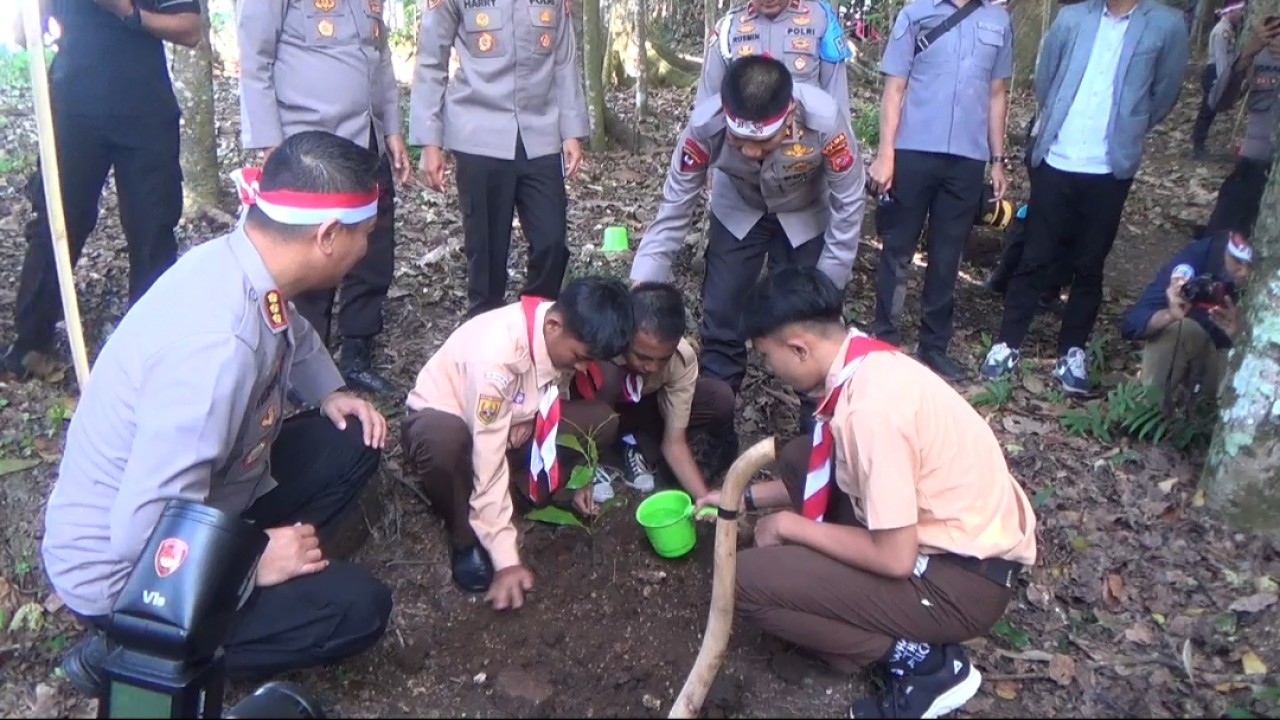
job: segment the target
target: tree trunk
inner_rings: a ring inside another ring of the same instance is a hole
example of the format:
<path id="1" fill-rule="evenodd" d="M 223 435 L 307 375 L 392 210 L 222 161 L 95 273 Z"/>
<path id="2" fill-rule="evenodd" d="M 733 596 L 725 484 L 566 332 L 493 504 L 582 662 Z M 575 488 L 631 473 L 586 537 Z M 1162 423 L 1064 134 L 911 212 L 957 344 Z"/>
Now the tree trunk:
<path id="1" fill-rule="evenodd" d="M 217 149 L 213 83 L 213 57 L 210 39 L 210 23 L 207 0 L 201 0 L 203 39 L 194 49 L 171 45 L 174 91 L 182 111 L 181 167 L 183 171 L 184 209 L 187 216 L 218 210 L 223 193 Z"/>
<path id="2" fill-rule="evenodd" d="M 606 109 L 604 87 L 604 37 L 601 14 L 601 0 L 583 0 L 583 21 L 584 71 L 591 132 L 590 147 L 593 152 L 600 152 L 606 150 L 607 140 Z"/>
<path id="3" fill-rule="evenodd" d="M 719 8 L 717 0 L 705 0 L 704 5 L 704 23 L 705 29 L 704 38 L 709 40 L 711 37 L 719 18 Z"/>
<path id="4" fill-rule="evenodd" d="M 1280 531 L 1280 168 L 1280 154 L 1276 158 L 1262 199 L 1261 210 L 1252 235 L 1255 253 L 1249 289 L 1240 307 L 1243 323 L 1230 358 L 1227 381 L 1221 395 L 1220 413 L 1201 482 L 1209 505 L 1232 527 L 1243 530 Z M 1280 13 L 1280 0 L 1259 0 L 1268 8 L 1252 8 L 1251 13 L 1258 17 Z"/>
<path id="5" fill-rule="evenodd" d="M 638 59 L 635 99 L 635 134 L 638 139 L 640 135 L 640 123 L 642 118 L 648 114 L 648 84 L 649 62 L 647 53 L 638 53 Z M 635 0 L 635 23 L 637 44 L 642 47 L 647 47 L 648 23 L 647 19 L 649 6 L 648 0 Z"/>
<path id="6" fill-rule="evenodd" d="M 610 5 L 607 50 L 605 56 L 604 75 L 606 84 L 618 87 L 630 86 L 639 75 L 641 47 L 646 48 L 647 80 L 649 87 L 689 87 L 696 81 L 700 67 L 698 63 L 682 58 L 674 51 L 653 40 L 641 44 L 638 39 L 637 29 L 630 8 L 630 3 L 625 0 L 613 0 Z"/>
<path id="7" fill-rule="evenodd" d="M 1211 0 L 1200 0 L 1197 6 L 1196 13 L 1190 31 L 1190 44 L 1193 57 L 1200 57 L 1202 52 L 1207 49 L 1206 44 L 1207 34 L 1212 28 L 1216 21 L 1215 11 L 1217 4 Z"/>

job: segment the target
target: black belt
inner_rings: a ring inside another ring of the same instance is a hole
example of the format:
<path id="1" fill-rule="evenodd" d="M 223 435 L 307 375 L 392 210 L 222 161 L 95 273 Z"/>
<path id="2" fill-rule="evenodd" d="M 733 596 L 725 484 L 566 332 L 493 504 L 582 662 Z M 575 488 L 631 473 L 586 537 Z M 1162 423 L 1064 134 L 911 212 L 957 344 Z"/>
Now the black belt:
<path id="1" fill-rule="evenodd" d="M 1014 587 L 1014 580 L 1022 570 L 1024 566 L 1020 563 L 999 558 L 979 559 L 948 553 L 937 557 L 943 558 L 961 568 L 981 576 L 1003 587 L 1011 589 Z"/>

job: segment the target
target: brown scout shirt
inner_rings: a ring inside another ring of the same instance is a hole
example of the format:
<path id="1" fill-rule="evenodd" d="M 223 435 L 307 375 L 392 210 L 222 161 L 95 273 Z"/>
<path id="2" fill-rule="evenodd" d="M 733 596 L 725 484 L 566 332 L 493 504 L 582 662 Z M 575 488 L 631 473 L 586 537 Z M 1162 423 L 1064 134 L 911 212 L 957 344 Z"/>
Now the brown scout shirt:
<path id="1" fill-rule="evenodd" d="M 496 571 L 520 564 L 517 532 L 512 522 L 513 507 L 509 487 L 511 478 L 505 453 L 532 438 L 540 398 L 547 387 L 567 380 L 567 375 L 556 370 L 550 358 L 540 328 L 551 301 L 540 304 L 535 317 L 534 349 L 529 349 L 527 320 L 519 302 L 476 316 L 455 330 L 419 373 L 406 402 L 411 411 L 432 408 L 461 418 L 473 434 L 472 460 L 475 486 L 471 499 L 470 522 L 481 544 L 489 551 Z"/>
<path id="2" fill-rule="evenodd" d="M 900 353 L 876 352 L 869 354 L 845 386 L 831 423 L 836 448 L 835 473 L 838 486 L 853 499 L 856 515 L 872 532 L 916 525 L 921 555 L 951 553 L 981 559 L 1000 558 L 1031 566 L 1036 562 L 1036 517 L 1025 492 L 1009 471 L 1002 448 L 985 420 L 956 391 L 926 367 Z M 842 368 L 846 350 L 842 347 L 829 373 L 826 387 L 831 387 Z"/>
<path id="3" fill-rule="evenodd" d="M 682 337 L 677 347 L 676 351 L 662 371 L 646 378 L 640 392 L 643 397 L 659 392 L 657 400 L 660 412 L 667 426 L 672 428 L 683 429 L 688 427 L 693 398 L 699 374 L 697 355 L 691 343 Z M 613 361 L 625 370 L 625 361 L 619 358 Z"/>

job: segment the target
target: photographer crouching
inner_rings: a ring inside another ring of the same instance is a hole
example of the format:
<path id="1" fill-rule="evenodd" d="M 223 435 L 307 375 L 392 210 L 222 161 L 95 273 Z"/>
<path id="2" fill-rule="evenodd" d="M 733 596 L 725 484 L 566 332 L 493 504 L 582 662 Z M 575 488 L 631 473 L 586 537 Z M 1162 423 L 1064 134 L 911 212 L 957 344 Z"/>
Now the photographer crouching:
<path id="1" fill-rule="evenodd" d="M 1223 231 L 1190 243 L 1165 265 L 1121 319 L 1121 337 L 1144 342 L 1141 375 L 1142 382 L 1158 386 L 1166 393 L 1186 387 L 1195 398 L 1207 389 L 1215 398 L 1222 377 L 1226 358 L 1238 329 L 1237 300 L 1249 277 L 1253 254 L 1252 246 L 1242 234 L 1234 231 Z"/>

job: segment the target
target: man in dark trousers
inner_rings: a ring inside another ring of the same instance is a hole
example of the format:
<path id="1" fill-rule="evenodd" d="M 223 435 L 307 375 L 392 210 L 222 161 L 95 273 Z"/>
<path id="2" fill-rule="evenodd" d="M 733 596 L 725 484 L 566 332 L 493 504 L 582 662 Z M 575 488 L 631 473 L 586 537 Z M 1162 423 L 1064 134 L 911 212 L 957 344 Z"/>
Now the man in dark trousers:
<path id="1" fill-rule="evenodd" d="M 347 382 L 360 389 L 385 395 L 398 392 L 393 384 L 372 369 L 372 341 L 382 330 L 382 306 L 393 279 L 395 240 L 394 182 L 407 182 L 412 169 L 404 142 L 398 92 L 382 17 L 383 0 L 288 0 L 284 2 L 239 1 L 236 18 L 241 60 L 241 127 L 243 147 L 270 151 L 286 137 L 304 130 L 326 130 L 380 152 L 378 223 L 371 235 L 369 251 L 342 282 L 338 326 L 341 337 L 340 367 Z M 296 298 L 295 305 L 328 345 L 335 289 L 321 288 Z"/>
<path id="2" fill-rule="evenodd" d="M 921 326 L 916 352 L 921 361 L 947 380 L 961 379 L 966 372 L 946 354 L 953 330 L 954 288 L 964 250 L 982 194 L 986 166 L 990 163 L 995 200 L 1002 199 L 1006 187 L 1004 147 L 1007 106 L 1007 81 L 1012 73 L 1012 30 L 1007 9 L 987 0 L 927 0 L 907 5 L 899 14 L 880 66 L 886 78 L 881 107 L 880 149 L 868 171 L 872 192 L 891 195 L 898 206 L 878 262 L 874 335 L 894 344 L 902 342 L 898 326 L 906 294 L 906 276 L 926 221 L 928 262 L 921 300 Z"/>
<path id="3" fill-rule="evenodd" d="M 189 0 L 41 0 L 41 28 L 50 16 L 58 22 L 62 33 L 49 78 L 64 216 L 73 265 L 98 221 L 100 196 L 108 174 L 114 168 L 121 223 L 128 246 L 130 268 L 129 299 L 131 306 L 175 260 L 177 250 L 174 229 L 182 214 L 182 177 L 179 155 L 179 108 L 172 89 L 163 42 L 195 47 L 202 35 L 199 2 Z M 29 243 L 21 271 L 14 310 L 16 337 L 0 361 L 0 375 L 26 378 L 35 355 L 53 353 L 56 325 L 63 316 L 41 171 L 38 167 L 27 188 L 34 215 L 23 231 Z"/>
<path id="4" fill-rule="evenodd" d="M 295 310 L 291 298 L 316 288 L 335 287 L 363 254 L 376 219 L 376 154 L 331 133 L 311 131 L 287 137 L 262 167 L 237 172 L 242 201 L 249 206 L 244 223 L 184 255 L 127 314 L 102 350 L 69 428 L 57 480 L 46 508 L 41 557 L 53 588 L 91 632 L 68 652 L 62 665 L 70 682 L 86 695 L 99 696 L 104 688 L 103 663 L 113 645 L 104 635 L 115 603 L 140 558 L 165 505 L 172 500 L 200 502 L 253 523 L 270 537 L 256 569 L 255 587 L 239 610 L 224 646 L 227 674 L 242 679 L 334 663 L 370 648 L 384 634 L 392 604 L 391 591 L 361 566 L 328 557 L 330 543 L 378 468 L 387 430 L 386 419 L 367 401 L 350 394 L 319 336 Z M 285 395 L 290 390 L 317 408 L 286 418 Z"/>
<path id="5" fill-rule="evenodd" d="M 428 0 L 424 7 L 411 99 L 410 144 L 423 147 L 421 166 L 425 184 L 442 193 L 445 180 L 445 149 L 454 155 L 465 237 L 465 251 L 468 263 L 468 318 L 505 305 L 513 213 L 519 211 L 522 231 L 529 242 L 528 272 L 521 295 L 555 299 L 559 296 L 569 258 L 566 236 L 567 197 L 565 179 L 576 173 L 582 161 L 581 139 L 590 133 L 569 0 L 530 0 L 521 3 L 490 0 Z M 452 79 L 449 72 L 451 49 L 460 63 Z"/>

